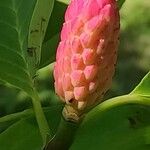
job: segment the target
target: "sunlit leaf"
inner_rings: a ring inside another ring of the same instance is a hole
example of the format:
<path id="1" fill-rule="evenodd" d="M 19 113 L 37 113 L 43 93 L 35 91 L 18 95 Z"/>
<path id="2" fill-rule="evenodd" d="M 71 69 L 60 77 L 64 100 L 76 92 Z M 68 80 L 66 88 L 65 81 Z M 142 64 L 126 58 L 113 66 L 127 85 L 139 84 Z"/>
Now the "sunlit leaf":
<path id="1" fill-rule="evenodd" d="M 102 114 L 99 106 L 98 106 L 91 111 L 86 117 L 78 131 L 73 144 L 72 145 L 70 149 L 71 150 L 85 149 L 88 150 L 96 150 L 100 149 L 105 150 L 149 150 L 150 148 L 150 109 L 147 107 L 140 106 L 134 105 L 127 105 L 125 106 L 117 107 L 110 110 Z"/>
<path id="2" fill-rule="evenodd" d="M 150 93 L 150 73 L 148 73 L 143 79 L 140 83 L 131 94 L 124 96 L 113 98 L 112 100 L 108 100 L 99 105 L 89 112 L 86 117 L 79 129 L 76 136 L 75 140 L 70 150 L 75 150 L 80 148 L 88 150 L 97 149 L 110 150 L 108 149 L 115 150 L 146 150 L 150 149 L 150 119 L 149 115 L 150 115 L 149 103 L 147 103 Z M 108 110 L 104 112 L 102 109 Z M 139 104 L 137 106 L 136 102 Z M 144 104 L 147 105 L 148 106 L 144 106 Z M 105 109 L 107 105 L 107 109 Z"/>
<path id="3" fill-rule="evenodd" d="M 33 87 L 32 78 L 30 74 L 31 73 L 31 69 L 29 69 L 28 63 L 28 59 L 30 56 L 28 52 L 27 51 L 27 41 L 28 29 L 30 21 L 35 4 L 36 0 L 25 0 L 27 1 L 19 0 L 3 0 L 1 1 L 0 2 L 0 80 L 5 81 L 19 88 L 25 90 L 28 94 L 32 93 Z"/>
<path id="4" fill-rule="evenodd" d="M 31 61 L 31 66 L 32 64 L 34 69 L 35 64 L 38 68 L 39 62 L 40 64 L 41 55 L 41 51 L 42 45 L 45 35 L 48 24 L 54 4 L 54 0 L 37 0 L 33 14 L 31 20 L 29 29 L 28 44 L 28 49 L 33 52 L 34 58 L 33 60 L 33 58 L 29 61 Z M 36 67 L 34 71 L 33 69 L 33 74 L 35 74 L 36 70 Z"/>
<path id="5" fill-rule="evenodd" d="M 143 96 L 147 96 L 150 97 L 150 72 L 148 73 L 147 74 L 142 80 L 139 84 L 140 85 L 136 85 L 138 86 L 130 93 L 133 94 L 139 94 Z"/>

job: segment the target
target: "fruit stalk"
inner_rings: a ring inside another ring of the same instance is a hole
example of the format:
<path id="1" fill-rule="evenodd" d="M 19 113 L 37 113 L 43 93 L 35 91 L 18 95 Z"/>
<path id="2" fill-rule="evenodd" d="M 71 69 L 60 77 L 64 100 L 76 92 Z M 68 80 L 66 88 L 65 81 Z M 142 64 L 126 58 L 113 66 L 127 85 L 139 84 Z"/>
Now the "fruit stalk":
<path id="1" fill-rule="evenodd" d="M 77 115 L 78 114 L 75 114 L 74 110 L 68 110 L 70 111 L 65 110 L 68 108 L 64 108 L 63 113 L 61 120 L 59 124 L 59 126 L 55 135 L 50 141 L 45 149 L 46 150 L 68 150 L 72 143 L 74 139 L 74 137 L 79 126 L 82 121 Z"/>

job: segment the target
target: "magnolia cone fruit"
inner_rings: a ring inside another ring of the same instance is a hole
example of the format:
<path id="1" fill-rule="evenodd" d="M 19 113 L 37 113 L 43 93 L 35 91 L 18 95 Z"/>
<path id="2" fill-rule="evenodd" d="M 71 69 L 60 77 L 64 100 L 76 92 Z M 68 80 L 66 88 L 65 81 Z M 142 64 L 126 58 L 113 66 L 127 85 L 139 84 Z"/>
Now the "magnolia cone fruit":
<path id="1" fill-rule="evenodd" d="M 66 11 L 65 18 L 65 22 L 62 29 L 61 34 L 61 42 L 60 42 L 57 50 L 55 68 L 54 66 L 55 89 L 56 93 L 60 96 L 60 98 L 68 104 L 78 109 L 82 109 L 89 106 L 93 105 L 101 100 L 104 94 L 110 87 L 115 68 L 116 60 L 116 51 L 118 46 L 119 40 L 119 27 L 120 29 L 119 11 L 117 7 L 117 2 L 114 0 L 72 0 Z"/>

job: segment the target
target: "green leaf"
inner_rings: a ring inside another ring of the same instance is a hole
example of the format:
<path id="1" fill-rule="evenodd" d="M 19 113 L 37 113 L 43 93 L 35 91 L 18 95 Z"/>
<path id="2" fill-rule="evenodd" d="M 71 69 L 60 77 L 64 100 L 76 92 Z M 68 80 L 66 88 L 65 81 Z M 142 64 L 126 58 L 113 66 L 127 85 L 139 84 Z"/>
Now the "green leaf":
<path id="1" fill-rule="evenodd" d="M 67 1 L 60 0 L 56 0 L 54 4 L 53 10 L 49 21 L 48 26 L 45 37 L 44 42 L 46 42 L 47 41 L 60 32 L 64 21 L 64 17 L 67 6 Z"/>
<path id="2" fill-rule="evenodd" d="M 28 110 L 24 110 L 24 111 L 12 114 L 10 114 L 0 118 L 0 133 L 5 130 L 10 126 L 22 118 L 29 117 L 29 116 L 33 116 L 34 113 L 32 109 L 26 109 Z"/>
<path id="3" fill-rule="evenodd" d="M 4 116 L 0 118 L 0 124 L 3 123 L 8 122 L 12 122 L 20 120 L 20 118 L 23 118 L 28 117 L 32 115 L 32 117 L 34 113 L 32 109 L 28 109 L 24 110 L 24 111 L 11 114 Z"/>
<path id="4" fill-rule="evenodd" d="M 51 15 L 51 13 L 53 9 L 54 4 L 54 0 L 37 0 L 37 1 L 32 17 L 29 29 L 28 44 L 28 49 L 33 52 L 34 57 L 34 61 L 32 58 L 31 61 L 32 62 L 31 64 L 38 66 L 40 62 L 41 54 L 41 49 L 42 45 L 45 35 L 46 30 L 48 25 L 49 19 Z M 34 70 L 33 74 L 35 74 L 35 71 L 37 70 Z"/>
<path id="5" fill-rule="evenodd" d="M 120 10 L 123 4 L 124 4 L 125 0 L 118 0 L 117 3 L 118 1 L 118 6 Z"/>
<path id="6" fill-rule="evenodd" d="M 48 65 L 49 64 L 54 62 L 55 60 L 55 55 L 56 51 L 59 41 L 59 34 L 54 35 L 50 40 L 49 40 L 44 43 L 42 47 L 42 52 L 41 59 L 40 63 L 39 68 L 42 68 Z"/>
<path id="7" fill-rule="evenodd" d="M 139 84 L 140 85 L 136 85 L 138 86 L 130 93 L 133 94 L 141 94 L 139 95 L 150 97 L 150 72 L 147 73 L 147 74 L 142 80 Z"/>
<path id="8" fill-rule="evenodd" d="M 0 133 L 1 133 L 14 123 L 16 122 L 14 121 L 8 121 L 10 122 L 6 122 L 0 123 Z"/>
<path id="9" fill-rule="evenodd" d="M 64 22 L 64 14 L 67 7 L 68 1 L 69 0 L 56 0 L 54 4 L 54 6 L 49 22 L 46 33 L 44 41 L 42 48 L 41 61 L 39 67 L 40 68 L 41 68 L 51 63 L 55 60 L 55 55 L 57 47 L 59 40 L 59 34 L 61 30 L 63 22 Z"/>
<path id="10" fill-rule="evenodd" d="M 33 87 L 32 78 L 30 75 L 30 71 L 28 66 L 27 61 L 30 56 L 28 55 L 27 48 L 27 41 L 28 29 L 30 21 L 35 4 L 36 0 L 25 0 L 27 1 L 21 0 L 3 0 L 1 1 L 0 2 L 0 51 L 0 80 L 5 81 L 25 91 L 29 94 L 32 93 Z"/>
<path id="11" fill-rule="evenodd" d="M 28 150 L 40 150 L 42 146 L 42 140 L 40 136 L 39 129 L 38 131 L 38 126 L 36 125 L 36 121 L 31 119 L 25 119 L 27 120 L 21 119 L 23 120 L 19 121 L 8 128 L 5 132 L 1 133 L 0 138 L 0 144 L 1 150 Z M 10 139 L 12 140 L 9 140 Z"/>
<path id="12" fill-rule="evenodd" d="M 79 129 L 76 135 L 74 142 L 71 147 L 70 150 L 86 149 L 87 150 L 96 150 L 100 149 L 105 150 L 149 150 L 150 148 L 150 109 L 147 107 L 142 106 L 138 105 L 129 105 L 116 107 L 104 113 L 101 113 L 101 108 L 103 108 L 99 105 L 90 112 L 88 114 Z"/>
<path id="13" fill-rule="evenodd" d="M 21 0 L 4 0 L 0 2 L 0 59 L 0 80 L 5 81 L 23 90 L 28 93 L 28 94 L 32 99 L 33 106 L 36 116 L 36 117 L 43 140 L 43 144 L 45 144 L 48 136 L 50 135 L 50 131 L 42 109 L 37 91 L 35 90 L 33 80 L 35 72 L 37 69 L 36 61 L 40 56 L 40 52 L 33 51 L 34 44 L 41 44 L 44 38 L 45 33 L 48 22 L 52 9 L 54 1 L 40 0 L 25 0 L 27 1 Z M 39 34 L 34 34 L 34 30 L 38 30 L 41 29 Z M 27 38 L 29 33 L 29 39 Z M 42 23 L 41 21 L 42 16 Z"/>
<path id="14" fill-rule="evenodd" d="M 18 121 L 12 125 L 6 130 L 1 133 L 0 136 L 0 149 L 3 150 L 41 150 L 42 146 L 43 146 L 42 142 L 42 138 L 41 138 L 37 123 L 34 117 L 25 118 L 21 117 L 23 118 L 19 121 Z M 57 127 L 60 120 L 61 115 L 62 105 L 58 106 L 52 107 L 45 109 L 46 116 L 49 121 L 49 123 L 51 126 L 53 134 L 53 136 L 56 131 Z M 52 121 L 48 118 L 53 118 L 53 120 Z M 10 139 L 12 140 L 9 140 Z"/>
<path id="15" fill-rule="evenodd" d="M 150 104 L 150 77 L 150 71 L 135 89 L 135 90 L 128 95 L 126 95 L 110 99 L 100 104 L 87 114 L 85 119 L 80 127 L 78 131 L 74 142 L 71 147 L 71 150 L 81 149 L 80 148 L 88 150 L 96 149 L 109 150 L 109 149 L 114 150 L 150 150 L 150 109 L 149 110 Z"/>
<path id="16" fill-rule="evenodd" d="M 5 81 L 0 80 L 0 85 L 1 85 L 5 84 Z"/>

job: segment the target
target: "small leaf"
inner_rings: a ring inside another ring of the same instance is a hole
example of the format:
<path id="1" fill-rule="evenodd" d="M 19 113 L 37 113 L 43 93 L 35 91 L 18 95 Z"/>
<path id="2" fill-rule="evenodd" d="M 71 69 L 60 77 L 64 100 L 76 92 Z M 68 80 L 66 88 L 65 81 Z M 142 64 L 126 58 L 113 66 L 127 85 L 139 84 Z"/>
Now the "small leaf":
<path id="1" fill-rule="evenodd" d="M 140 85 L 136 85 L 138 86 L 130 93 L 133 94 L 139 94 L 143 96 L 147 96 L 150 97 L 150 72 L 147 73 L 147 74 L 142 80 L 139 84 Z"/>
<path id="2" fill-rule="evenodd" d="M 52 63 L 55 59 L 55 55 L 57 47 L 59 40 L 59 34 L 61 30 L 64 19 L 64 14 L 67 7 L 68 1 L 69 0 L 56 0 L 54 6 L 53 11 L 50 18 L 46 33 L 44 41 L 42 48 L 41 61 L 39 67 L 40 68 L 44 67 L 50 63 Z"/>
<path id="3" fill-rule="evenodd" d="M 125 0 L 118 0 L 117 3 L 118 1 L 118 6 L 120 10 L 123 4 L 124 4 Z"/>
<path id="4" fill-rule="evenodd" d="M 40 63 L 39 68 L 42 68 L 48 65 L 49 64 L 54 62 L 55 60 L 55 52 L 57 48 L 59 41 L 59 34 L 54 35 L 50 40 L 49 40 L 44 43 L 42 47 L 42 52 L 41 59 Z"/>
<path id="5" fill-rule="evenodd" d="M 68 4 L 66 0 L 65 1 L 61 0 L 56 0 L 54 4 L 54 7 L 49 21 L 48 26 L 45 37 L 44 42 L 46 42 L 47 41 L 60 32 L 64 21 L 64 15 L 67 7 L 67 3 Z"/>
<path id="6" fill-rule="evenodd" d="M 28 49 L 29 49 L 33 51 L 34 59 L 36 60 L 31 59 L 31 63 L 33 60 L 33 67 L 36 63 L 37 67 L 40 61 L 41 55 L 41 49 L 45 34 L 49 20 L 49 19 L 51 15 L 52 9 L 53 11 L 54 0 L 37 0 L 35 7 L 30 24 L 29 30 L 28 43 Z M 34 70 L 33 74 L 34 74 L 36 70 Z"/>

